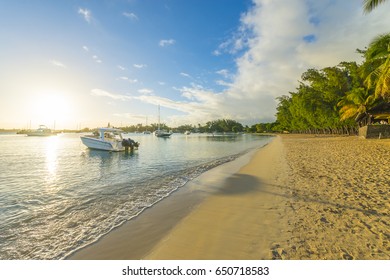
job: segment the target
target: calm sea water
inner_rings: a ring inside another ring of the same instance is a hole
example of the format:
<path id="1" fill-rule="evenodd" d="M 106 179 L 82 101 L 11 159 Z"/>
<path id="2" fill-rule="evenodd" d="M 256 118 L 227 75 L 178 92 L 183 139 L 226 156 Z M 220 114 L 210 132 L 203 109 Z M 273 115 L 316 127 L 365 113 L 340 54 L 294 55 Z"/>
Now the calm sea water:
<path id="1" fill-rule="evenodd" d="M 62 259 L 79 248 L 96 241 L 101 236 L 141 213 L 143 209 L 151 206 L 167 196 L 190 180 L 213 167 L 232 160 L 251 149 L 261 147 L 270 141 L 270 137 L 248 135 L 228 136 L 214 136 L 202 134 L 183 135 L 175 134 L 169 139 L 158 138 L 153 135 L 134 134 L 124 135 L 142 143 L 138 151 L 131 153 L 117 153 L 89 150 L 81 143 L 79 134 L 65 134 L 49 137 L 31 137 L 15 135 L 0 135 L 0 259 Z"/>

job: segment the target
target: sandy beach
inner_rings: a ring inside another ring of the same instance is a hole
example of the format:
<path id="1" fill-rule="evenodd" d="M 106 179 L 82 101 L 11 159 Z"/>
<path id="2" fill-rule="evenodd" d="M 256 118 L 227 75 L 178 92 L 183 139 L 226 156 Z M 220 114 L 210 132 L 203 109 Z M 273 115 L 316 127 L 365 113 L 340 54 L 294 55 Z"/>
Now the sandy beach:
<path id="1" fill-rule="evenodd" d="M 287 259 L 390 259 L 390 204 L 389 200 L 390 178 L 390 140 L 367 140 L 356 137 L 322 137 L 291 135 L 276 136 L 270 144 L 239 160 L 216 168 L 194 180 L 173 195 L 147 210 L 138 217 L 110 233 L 94 244 L 75 253 L 70 259 Z"/>

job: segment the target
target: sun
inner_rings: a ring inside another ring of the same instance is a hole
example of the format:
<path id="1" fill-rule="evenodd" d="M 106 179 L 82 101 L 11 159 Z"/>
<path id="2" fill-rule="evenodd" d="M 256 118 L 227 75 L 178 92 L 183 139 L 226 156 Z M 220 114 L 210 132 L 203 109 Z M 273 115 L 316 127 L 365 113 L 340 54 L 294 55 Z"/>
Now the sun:
<path id="1" fill-rule="evenodd" d="M 71 114 L 71 109 L 68 98 L 66 94 L 58 91 L 51 90 L 49 91 L 40 92 L 32 96 L 34 96 L 31 109 L 33 117 L 35 120 L 40 122 L 40 124 L 50 124 L 54 122 L 62 122 L 68 120 Z"/>

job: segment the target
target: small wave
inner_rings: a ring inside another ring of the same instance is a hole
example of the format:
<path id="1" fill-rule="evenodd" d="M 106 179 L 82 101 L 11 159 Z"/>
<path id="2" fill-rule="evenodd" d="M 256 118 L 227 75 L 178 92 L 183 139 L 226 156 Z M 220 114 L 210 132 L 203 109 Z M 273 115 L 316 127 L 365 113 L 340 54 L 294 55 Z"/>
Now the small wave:
<path id="1" fill-rule="evenodd" d="M 234 160 L 253 149 L 249 149 L 242 152 L 216 159 L 182 170 L 175 172 L 171 172 L 169 176 L 165 175 L 154 178 L 152 185 L 155 187 L 150 189 L 146 196 L 141 197 L 117 210 L 113 216 L 111 227 L 107 228 L 94 238 L 89 240 L 89 242 L 83 242 L 80 240 L 79 244 L 61 257 L 62 258 L 66 258 L 73 254 L 77 251 L 99 241 L 104 236 L 125 223 L 139 216 L 147 209 L 152 207 L 184 186 L 190 181 L 196 178 L 207 171 L 218 166 Z"/>
<path id="2" fill-rule="evenodd" d="M 166 142 L 151 142 L 148 152 L 139 153 L 139 157 L 127 159 L 121 157 L 117 154 L 105 154 L 101 156 L 86 154 L 77 158 L 79 151 L 78 143 L 69 142 L 73 148 L 69 148 L 64 156 L 68 156 L 64 162 L 59 162 L 57 168 L 57 185 L 47 184 L 41 184 L 40 168 L 33 180 L 18 180 L 20 188 L 16 190 L 7 185 L 8 189 L 3 188 L 1 195 L 5 205 L 12 205 L 17 208 L 10 208 L 2 212 L 4 220 L 8 219 L 5 224 L 0 225 L 0 259 L 64 259 L 76 251 L 93 243 L 122 224 L 140 215 L 147 209 L 169 196 L 203 173 L 215 167 L 233 160 L 247 152 L 248 150 L 231 155 L 223 156 L 208 149 L 210 142 L 205 144 L 197 140 L 197 145 L 191 144 L 192 154 L 188 151 L 189 147 L 179 143 L 182 154 L 174 156 L 168 149 L 178 149 L 178 146 L 166 146 Z M 156 151 L 163 147 L 163 155 L 173 155 L 166 159 L 154 160 Z M 221 143 L 217 143 L 213 151 L 220 151 Z M 222 146 L 230 151 L 233 146 Z M 213 158 L 206 160 L 211 154 Z M 200 157 L 199 150 L 203 152 Z"/>

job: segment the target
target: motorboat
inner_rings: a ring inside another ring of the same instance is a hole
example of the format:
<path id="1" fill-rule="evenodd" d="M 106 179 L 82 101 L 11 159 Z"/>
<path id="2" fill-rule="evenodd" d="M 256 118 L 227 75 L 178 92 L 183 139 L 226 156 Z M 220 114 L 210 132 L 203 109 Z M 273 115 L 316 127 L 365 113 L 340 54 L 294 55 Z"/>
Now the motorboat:
<path id="1" fill-rule="evenodd" d="M 183 133 L 186 135 L 190 135 L 191 133 L 191 131 L 188 131 L 188 130 Z"/>
<path id="2" fill-rule="evenodd" d="M 27 136 L 51 136 L 56 135 L 58 134 L 54 132 L 50 129 L 46 127 L 48 126 L 42 125 L 40 125 L 38 129 L 29 131 L 27 132 Z"/>
<path id="3" fill-rule="evenodd" d="M 106 127 L 108 128 L 100 128 L 91 135 L 86 135 L 80 137 L 83 144 L 89 148 L 92 149 L 108 151 L 119 151 L 132 150 L 139 147 L 139 143 L 129 138 L 125 140 L 122 136 L 122 130 L 115 128 Z"/>

